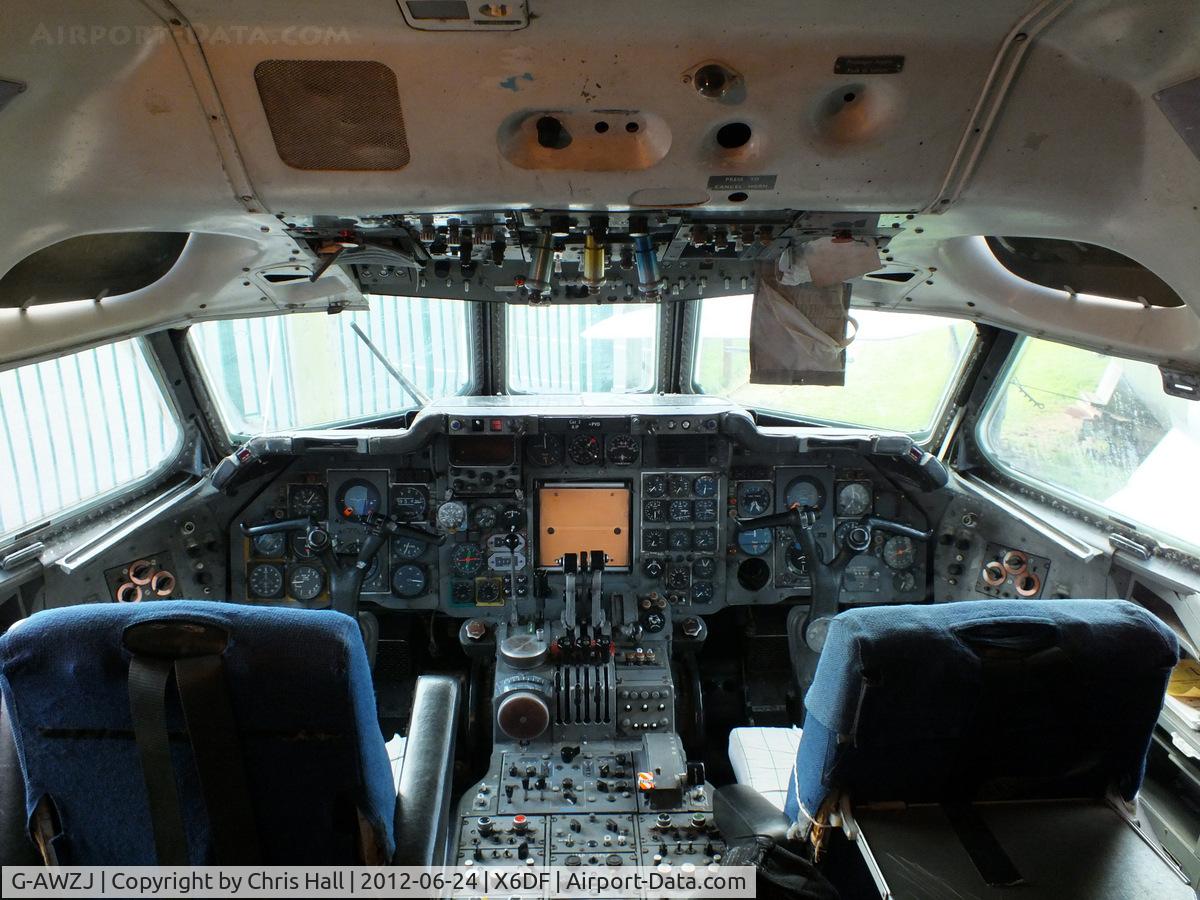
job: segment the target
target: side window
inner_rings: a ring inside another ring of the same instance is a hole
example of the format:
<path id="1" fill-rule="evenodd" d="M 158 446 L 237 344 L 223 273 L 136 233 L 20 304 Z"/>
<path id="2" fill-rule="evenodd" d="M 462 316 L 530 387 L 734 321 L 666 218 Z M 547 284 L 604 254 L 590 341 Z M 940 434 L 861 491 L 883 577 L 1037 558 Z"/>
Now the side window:
<path id="1" fill-rule="evenodd" d="M 1151 364 L 1122 359 L 1039 339 L 1024 339 L 981 420 L 977 438 L 991 460 L 1021 480 L 1035 483 L 1081 505 L 1093 507 L 1200 549 L 1200 518 L 1194 513 L 1200 501 L 1200 484 L 1195 467 L 1200 455 L 1200 403 L 1164 394 L 1159 370 Z"/>
<path id="2" fill-rule="evenodd" d="M 0 372 L 0 482 L 6 486 L 0 493 L 0 542 L 8 535 L 84 506 L 150 476 L 175 457 L 183 437 L 180 425 L 156 377 L 141 341 L 132 340 L 108 345 L 47 361 Z"/>

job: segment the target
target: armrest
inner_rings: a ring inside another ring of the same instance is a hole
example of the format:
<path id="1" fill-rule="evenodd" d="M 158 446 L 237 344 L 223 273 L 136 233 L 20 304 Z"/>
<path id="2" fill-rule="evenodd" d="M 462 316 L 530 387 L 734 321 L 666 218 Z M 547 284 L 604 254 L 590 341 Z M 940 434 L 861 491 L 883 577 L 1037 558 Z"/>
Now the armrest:
<path id="1" fill-rule="evenodd" d="M 456 735 L 460 697 L 458 681 L 451 676 L 421 676 L 416 684 L 403 765 L 400 776 L 394 827 L 397 851 L 392 861 L 396 865 L 442 865 L 446 854 Z"/>
<path id="2" fill-rule="evenodd" d="M 790 823 L 785 814 L 748 784 L 731 784 L 720 788 L 713 795 L 714 822 L 726 841 L 732 843 L 742 839 L 756 837 L 767 837 L 778 843 L 785 843 Z"/>

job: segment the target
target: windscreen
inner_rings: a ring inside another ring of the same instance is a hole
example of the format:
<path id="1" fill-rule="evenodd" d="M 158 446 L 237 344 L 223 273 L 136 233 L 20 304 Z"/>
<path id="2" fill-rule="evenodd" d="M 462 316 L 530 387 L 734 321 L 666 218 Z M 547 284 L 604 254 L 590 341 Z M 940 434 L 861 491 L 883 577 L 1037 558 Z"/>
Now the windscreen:
<path id="1" fill-rule="evenodd" d="M 881 428 L 923 437 L 931 432 L 977 336 L 971 323 L 940 317 L 852 308 L 851 313 L 858 329 L 848 350 L 844 386 L 750 384 L 749 341 L 753 296 L 746 296 L 706 299 L 701 304 L 695 346 L 693 386 L 699 392 L 723 396 L 752 408 L 815 421 Z"/>
<path id="2" fill-rule="evenodd" d="M 266 432 L 361 422 L 417 408 L 434 399 L 462 394 L 470 389 L 474 378 L 470 334 L 469 304 L 462 301 L 403 297 L 370 297 L 371 310 L 336 314 L 314 313 L 200 323 L 189 329 L 189 337 L 212 396 L 231 435 L 243 437 Z"/>

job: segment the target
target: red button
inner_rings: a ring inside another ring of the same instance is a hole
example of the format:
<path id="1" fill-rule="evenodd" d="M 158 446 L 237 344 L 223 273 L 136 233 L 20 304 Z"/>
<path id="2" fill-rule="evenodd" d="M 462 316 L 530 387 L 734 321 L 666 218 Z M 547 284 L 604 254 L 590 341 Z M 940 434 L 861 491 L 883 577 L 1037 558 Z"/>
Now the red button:
<path id="1" fill-rule="evenodd" d="M 492 419 L 490 425 L 492 432 L 499 432 L 503 430 L 503 424 L 504 424 L 502 419 Z"/>

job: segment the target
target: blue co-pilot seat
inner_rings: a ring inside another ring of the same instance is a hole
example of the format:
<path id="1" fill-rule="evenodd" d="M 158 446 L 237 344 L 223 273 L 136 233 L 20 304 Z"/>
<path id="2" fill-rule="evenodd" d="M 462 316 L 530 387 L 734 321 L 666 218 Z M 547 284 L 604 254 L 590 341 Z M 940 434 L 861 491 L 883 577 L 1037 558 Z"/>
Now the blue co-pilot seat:
<path id="1" fill-rule="evenodd" d="M 396 788 L 377 721 L 369 667 L 356 622 L 341 613 L 182 601 L 129 604 L 82 605 L 37 613 L 0 637 L 0 680 L 25 783 L 25 810 L 30 833 L 46 861 L 64 864 L 341 864 L 390 861 L 395 845 Z"/>
<path id="2" fill-rule="evenodd" d="M 1140 789 L 1152 734 L 1179 646 L 1172 632 L 1144 609 L 1126 601 L 991 601 L 853 609 L 834 618 L 806 701 L 807 713 L 784 808 L 793 831 L 823 849 L 836 823 L 855 837 L 878 885 L 889 897 L 927 896 L 935 880 L 981 897 L 1008 885 L 1024 884 L 1028 896 L 1117 896 L 1129 878 L 1150 885 L 1154 896 L 1173 896 L 1185 886 L 1120 812 Z"/>

